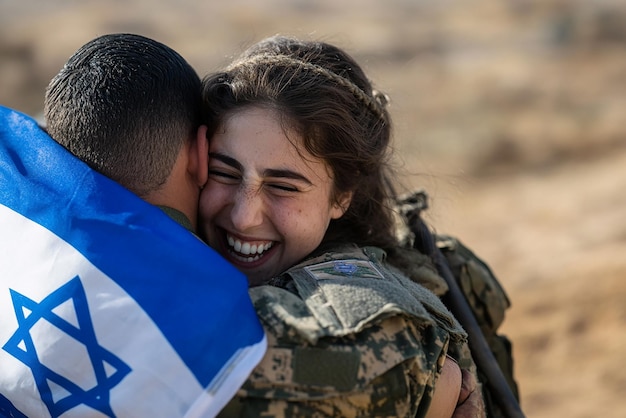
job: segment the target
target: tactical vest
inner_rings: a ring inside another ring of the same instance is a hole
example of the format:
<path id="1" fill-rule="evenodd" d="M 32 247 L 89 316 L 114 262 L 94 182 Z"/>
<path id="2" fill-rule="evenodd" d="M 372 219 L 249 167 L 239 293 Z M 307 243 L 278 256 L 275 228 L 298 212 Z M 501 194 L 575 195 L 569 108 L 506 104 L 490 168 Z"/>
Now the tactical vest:
<path id="1" fill-rule="evenodd" d="M 434 291 L 445 300 L 448 290 L 445 285 L 432 288 L 432 280 L 423 281 L 423 277 L 412 275 L 415 266 L 434 265 L 433 256 L 427 248 L 427 242 L 430 238 L 442 254 L 472 313 L 515 399 L 519 402 L 518 386 L 514 378 L 512 347 L 510 340 L 497 331 L 505 318 L 505 312 L 510 306 L 509 298 L 496 277 L 486 263 L 477 256 L 457 239 L 446 235 L 431 235 L 421 219 L 421 214 L 428 206 L 426 193 L 421 190 L 398 199 L 397 206 L 399 215 L 397 235 L 403 246 L 395 264 L 413 279 Z M 502 404 L 490 388 L 487 376 L 478 368 L 477 375 L 482 385 L 487 417 L 503 418 L 509 415 L 503 411 Z M 410 251 L 415 249 L 420 250 L 419 255 L 403 254 L 402 251 Z"/>
<path id="2" fill-rule="evenodd" d="M 509 298 L 497 279 L 486 263 L 477 256 L 457 239 L 446 235 L 440 235 L 436 237 L 438 246 L 442 251 L 454 276 L 460 287 L 501 370 L 503 375 L 515 397 L 519 403 L 519 393 L 517 384 L 514 378 L 512 343 L 506 336 L 497 331 L 504 320 L 505 312 L 510 306 Z M 506 418 L 506 414 L 502 410 L 487 387 L 483 384 L 483 391 L 488 417 Z M 487 378 L 484 373 L 478 370 L 478 380 L 486 384 Z"/>

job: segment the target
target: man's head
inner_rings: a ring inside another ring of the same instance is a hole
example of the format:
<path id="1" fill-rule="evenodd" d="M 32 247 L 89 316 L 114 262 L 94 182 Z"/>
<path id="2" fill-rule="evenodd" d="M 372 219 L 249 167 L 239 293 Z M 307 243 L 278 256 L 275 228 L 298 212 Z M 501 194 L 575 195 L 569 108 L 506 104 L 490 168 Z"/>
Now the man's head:
<path id="1" fill-rule="evenodd" d="M 196 140 L 196 134 L 201 122 L 201 82 L 193 68 L 174 50 L 154 40 L 133 34 L 112 34 L 99 37 L 89 42 L 76 51 L 50 83 L 46 91 L 44 111 L 47 130 L 54 139 L 94 169 L 111 178 L 152 203 L 165 204 L 172 203 L 165 201 L 151 201 L 150 196 L 161 191 L 176 168 L 181 165 L 177 160 L 183 150 L 187 150 Z M 181 181 L 185 174 L 176 176 Z"/>

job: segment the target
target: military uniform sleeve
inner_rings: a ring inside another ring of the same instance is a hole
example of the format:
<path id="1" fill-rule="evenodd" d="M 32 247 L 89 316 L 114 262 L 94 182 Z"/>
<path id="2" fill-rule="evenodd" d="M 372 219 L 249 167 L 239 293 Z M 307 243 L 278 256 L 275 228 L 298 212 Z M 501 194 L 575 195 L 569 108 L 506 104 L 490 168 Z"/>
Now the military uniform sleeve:
<path id="1" fill-rule="evenodd" d="M 424 416 L 429 405 L 435 382 L 441 370 L 449 341 L 449 333 L 434 323 L 400 313 L 379 316 L 353 333 L 330 334 L 323 328 L 304 302 L 296 295 L 286 290 L 269 286 L 251 289 L 251 295 L 268 336 L 268 352 L 235 397 L 219 417 L 292 417 L 296 416 L 319 417 L 341 416 L 346 417 L 376 417 L 383 416 L 406 417 Z"/>

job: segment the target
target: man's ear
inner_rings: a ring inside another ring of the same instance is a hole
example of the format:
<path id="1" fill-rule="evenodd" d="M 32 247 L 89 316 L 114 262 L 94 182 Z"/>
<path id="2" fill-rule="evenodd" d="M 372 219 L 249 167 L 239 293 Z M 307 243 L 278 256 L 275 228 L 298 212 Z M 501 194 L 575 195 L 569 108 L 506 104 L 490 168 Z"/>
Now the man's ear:
<path id="1" fill-rule="evenodd" d="M 189 161 L 188 170 L 194 177 L 199 187 L 202 188 L 208 180 L 208 150 L 209 152 L 208 140 L 206 136 L 208 129 L 206 125 L 201 125 L 198 129 L 195 141 L 192 141 L 189 152 Z"/>

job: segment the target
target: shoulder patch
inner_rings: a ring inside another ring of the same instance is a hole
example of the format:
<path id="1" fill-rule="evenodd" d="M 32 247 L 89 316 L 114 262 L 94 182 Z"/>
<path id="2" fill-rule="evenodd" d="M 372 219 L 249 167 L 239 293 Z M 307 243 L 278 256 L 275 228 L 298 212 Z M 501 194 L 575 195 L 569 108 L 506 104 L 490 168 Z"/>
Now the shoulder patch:
<path id="1" fill-rule="evenodd" d="M 334 260 L 307 266 L 303 268 L 311 277 L 317 280 L 342 279 L 353 277 L 373 279 L 382 279 L 383 276 L 370 260 L 348 259 L 346 260 Z"/>

